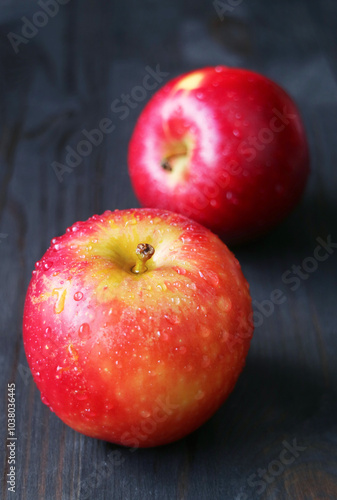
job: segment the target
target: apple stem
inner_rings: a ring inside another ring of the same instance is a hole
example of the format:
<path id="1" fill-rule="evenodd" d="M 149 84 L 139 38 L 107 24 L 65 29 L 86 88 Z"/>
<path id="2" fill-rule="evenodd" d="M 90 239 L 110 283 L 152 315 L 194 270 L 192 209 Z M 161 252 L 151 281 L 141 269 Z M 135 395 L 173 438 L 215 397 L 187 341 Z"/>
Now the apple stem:
<path id="1" fill-rule="evenodd" d="M 171 172 L 177 159 L 186 157 L 188 152 L 187 148 L 185 144 L 179 144 L 179 145 L 175 147 L 171 153 L 164 157 L 162 161 L 161 162 L 161 167 L 165 170 Z"/>
<path id="2" fill-rule="evenodd" d="M 161 161 L 161 166 L 164 170 L 168 171 L 172 171 L 173 170 L 171 165 L 170 164 L 168 159 L 163 159 L 162 163 Z"/>
<path id="3" fill-rule="evenodd" d="M 154 247 L 151 245 L 147 243 L 141 243 L 137 245 L 136 252 L 138 258 L 134 267 L 132 268 L 132 272 L 136 274 L 140 274 L 144 273 L 147 269 L 145 263 L 154 255 L 155 251 Z"/>

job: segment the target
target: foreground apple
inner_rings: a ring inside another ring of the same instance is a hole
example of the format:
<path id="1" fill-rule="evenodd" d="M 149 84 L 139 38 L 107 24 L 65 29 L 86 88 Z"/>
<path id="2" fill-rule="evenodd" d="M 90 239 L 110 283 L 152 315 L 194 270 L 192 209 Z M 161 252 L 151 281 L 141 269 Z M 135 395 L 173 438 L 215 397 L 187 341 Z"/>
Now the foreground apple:
<path id="1" fill-rule="evenodd" d="M 167 443 L 185 436 L 206 421 L 224 401 L 232 390 L 244 364 L 252 334 L 252 312 L 248 285 L 234 256 L 219 239 L 204 227 L 180 215 L 161 210 L 134 209 L 106 213 L 75 224 L 63 236 L 53 239 L 51 246 L 36 266 L 27 293 L 24 312 L 24 345 L 29 365 L 43 401 L 71 428 L 90 436 L 132 447 L 146 447 Z"/>
<path id="2" fill-rule="evenodd" d="M 219 66 L 201 69 L 175 78 L 158 91 L 145 108 L 138 121 L 129 145 L 129 172 L 137 197 L 144 206 L 169 209 L 191 217 L 223 237 L 226 243 L 240 242 L 261 234 L 282 220 L 296 205 L 304 189 L 309 171 L 309 159 L 307 141 L 299 113 L 293 101 L 278 85 L 261 75 L 242 69 L 233 69 Z"/>

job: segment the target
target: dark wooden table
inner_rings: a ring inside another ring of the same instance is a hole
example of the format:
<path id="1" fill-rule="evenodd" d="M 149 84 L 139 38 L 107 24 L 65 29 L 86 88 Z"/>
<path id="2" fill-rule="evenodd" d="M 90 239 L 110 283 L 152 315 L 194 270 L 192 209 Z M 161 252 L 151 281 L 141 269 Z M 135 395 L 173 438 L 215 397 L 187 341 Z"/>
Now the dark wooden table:
<path id="1" fill-rule="evenodd" d="M 155 500 L 244 500 L 248 499 L 337 500 L 337 330 L 336 326 L 337 224 L 337 116 L 336 1 L 283 0 L 250 2 L 246 0 L 149 0 L 124 2 L 64 0 L 41 15 L 41 6 L 32 0 L 1 0 L 0 21 L 0 132 L 0 222 L 1 428 L 2 499 L 35 500 L 72 499 Z M 127 173 L 127 147 L 136 119 L 151 94 L 131 107 L 125 120 L 109 106 L 142 82 L 148 67 L 167 73 L 162 82 L 190 69 L 217 64 L 245 67 L 262 72 L 284 86 L 299 104 L 309 137 L 313 171 L 304 197 L 295 212 L 280 226 L 261 240 L 234 250 L 251 285 L 256 313 L 261 311 L 245 369 L 232 395 L 210 421 L 183 441 L 155 449 L 132 450 L 85 437 L 65 426 L 42 402 L 28 368 L 22 342 L 22 315 L 24 298 L 34 264 L 46 250 L 52 237 L 63 233 L 68 225 L 105 210 L 138 206 Z M 115 129 L 76 166 L 58 179 L 52 165 L 65 162 L 67 151 L 83 140 L 83 129 L 92 130 L 105 116 L 113 121 Z M 10 383 L 15 383 L 16 424 L 15 469 L 16 493 L 7 490 L 10 451 L 7 438 L 7 391 Z M 281 289 L 285 298 L 281 304 L 270 303 L 274 289 Z M 326 260 L 317 260 L 316 246 L 328 246 Z M 294 280 L 295 266 L 301 266 L 301 276 Z"/>

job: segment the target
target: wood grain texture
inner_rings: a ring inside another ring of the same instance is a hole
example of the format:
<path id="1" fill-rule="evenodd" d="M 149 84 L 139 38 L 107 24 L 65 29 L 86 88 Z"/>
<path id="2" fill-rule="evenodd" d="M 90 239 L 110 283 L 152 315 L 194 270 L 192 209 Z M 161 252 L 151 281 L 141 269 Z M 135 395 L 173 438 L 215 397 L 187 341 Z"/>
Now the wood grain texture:
<path id="1" fill-rule="evenodd" d="M 294 289 L 281 276 L 313 255 L 319 239 L 337 241 L 337 156 L 336 133 L 337 122 L 336 1 L 222 1 L 222 5 L 237 5 L 221 20 L 210 0 L 151 0 L 122 2 L 71 0 L 15 53 L 7 36 L 9 32 L 21 33 L 23 15 L 30 19 L 40 9 L 34 1 L 7 0 L 0 10 L 0 258 L 1 368 L 0 429 L 2 481 L 1 499 L 40 500 L 111 500 L 228 500 L 335 500 L 337 496 L 337 338 L 336 321 L 337 249 Z M 157 67 L 168 74 L 167 79 L 194 68 L 215 64 L 236 65 L 260 71 L 279 82 L 295 98 L 302 112 L 310 142 L 312 172 L 304 198 L 291 216 L 279 227 L 259 241 L 234 250 L 251 285 L 252 297 L 259 303 L 270 298 L 274 289 L 281 289 L 286 300 L 257 326 L 245 369 L 232 395 L 210 421 L 186 439 L 157 449 L 129 450 L 83 436 L 66 427 L 42 402 L 27 366 L 22 343 L 22 315 L 24 298 L 34 264 L 46 250 L 52 237 L 62 234 L 69 225 L 106 209 L 138 207 L 127 173 L 127 147 L 136 119 L 151 93 L 122 119 L 109 108 L 112 102 L 142 83 L 147 67 Z M 82 129 L 95 129 L 102 118 L 111 118 L 116 128 L 59 183 L 51 164 L 56 161 L 64 164 L 68 146 L 75 148 L 83 137 Z M 7 491 L 7 383 L 16 382 L 16 494 Z"/>

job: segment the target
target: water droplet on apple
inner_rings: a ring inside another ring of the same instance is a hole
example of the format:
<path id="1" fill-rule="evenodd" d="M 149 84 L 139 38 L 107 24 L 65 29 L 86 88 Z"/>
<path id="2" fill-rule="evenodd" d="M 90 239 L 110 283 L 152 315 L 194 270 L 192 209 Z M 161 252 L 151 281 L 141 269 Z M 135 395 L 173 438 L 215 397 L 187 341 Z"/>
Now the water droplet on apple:
<path id="1" fill-rule="evenodd" d="M 58 365 L 56 369 L 56 379 L 61 379 L 63 374 L 63 369 L 62 367 Z"/>
<path id="2" fill-rule="evenodd" d="M 53 332 L 52 331 L 51 327 L 47 327 L 45 330 L 45 334 L 48 335 L 49 335 Z"/>
<path id="3" fill-rule="evenodd" d="M 173 324 L 173 325 L 181 323 L 180 322 L 180 318 L 176 315 L 165 315 L 165 317 L 169 323 Z"/>
<path id="4" fill-rule="evenodd" d="M 78 334 L 80 338 L 86 338 L 90 336 L 91 330 L 90 332 L 90 327 L 88 323 L 84 323 L 80 326 Z"/>
<path id="5" fill-rule="evenodd" d="M 140 413 L 141 416 L 145 418 L 147 418 L 151 416 L 151 413 L 149 411 L 145 410 L 141 410 Z"/>
<path id="6" fill-rule="evenodd" d="M 96 418 L 97 414 L 98 413 L 93 412 L 90 408 L 86 408 L 82 414 L 85 417 L 83 418 L 89 419 Z"/>
<path id="7" fill-rule="evenodd" d="M 74 300 L 76 301 L 80 301 L 83 297 L 83 293 L 79 291 L 75 293 L 74 296 Z"/>
<path id="8" fill-rule="evenodd" d="M 43 265 L 44 269 L 47 270 L 48 270 L 52 267 L 53 263 L 54 262 L 49 261 L 45 261 Z"/>
<path id="9" fill-rule="evenodd" d="M 236 137 L 240 138 L 241 136 L 241 134 L 239 130 L 235 129 L 233 131 L 233 135 Z"/>
<path id="10" fill-rule="evenodd" d="M 219 276 L 213 271 L 209 270 L 205 270 L 203 271 L 199 271 L 199 275 L 207 282 L 213 286 L 216 287 L 220 286 L 219 285 Z"/>
<path id="11" fill-rule="evenodd" d="M 204 99 L 204 93 L 202 92 L 197 92 L 196 96 L 198 100 L 200 100 Z"/>
<path id="12" fill-rule="evenodd" d="M 228 312 L 232 309 L 232 302 L 230 298 L 226 298 L 228 299 L 225 299 L 224 305 L 224 309 L 227 313 Z"/>
<path id="13" fill-rule="evenodd" d="M 78 352 L 72 344 L 70 343 L 68 347 L 68 351 L 75 361 L 77 361 L 79 357 Z"/>
<path id="14" fill-rule="evenodd" d="M 206 355 L 204 355 L 202 359 L 202 363 L 201 364 L 202 368 L 207 368 L 210 364 L 211 363 L 210 358 Z"/>
<path id="15" fill-rule="evenodd" d="M 76 398 L 81 401 L 83 401 L 87 399 L 88 399 L 88 394 L 85 392 L 81 391 L 76 393 L 75 394 Z"/>
<path id="16" fill-rule="evenodd" d="M 165 284 L 163 282 L 162 284 L 158 284 L 157 287 L 159 291 L 163 291 L 167 290 L 167 288 Z"/>
<path id="17" fill-rule="evenodd" d="M 227 341 L 228 340 L 229 334 L 227 330 L 223 330 L 220 334 L 220 341 L 223 343 Z"/>
<path id="18" fill-rule="evenodd" d="M 133 218 L 134 219 L 129 220 L 125 222 L 125 227 L 129 225 L 135 225 L 137 224 L 137 220 Z"/>
<path id="19" fill-rule="evenodd" d="M 197 400 L 200 400 L 204 398 L 205 394 L 204 391 L 200 390 L 199 390 L 195 396 L 196 401 Z"/>
<path id="20" fill-rule="evenodd" d="M 41 400 L 45 405 L 49 406 L 49 402 L 45 396 L 41 394 Z"/>
<path id="21" fill-rule="evenodd" d="M 228 200 L 232 199 L 233 195 L 233 193 L 229 191 L 226 193 L 226 197 Z"/>
<path id="22" fill-rule="evenodd" d="M 53 295 L 57 295 L 57 299 L 55 304 L 54 307 L 54 311 L 56 314 L 60 314 L 64 309 L 65 302 L 67 290 L 66 289 L 56 288 L 52 291 Z M 63 282 L 64 281 L 59 282 L 62 284 Z"/>
<path id="23" fill-rule="evenodd" d="M 201 328 L 201 336 L 204 338 L 206 338 L 210 336 L 211 332 L 207 327 L 203 326 Z"/>
<path id="24" fill-rule="evenodd" d="M 220 73 L 224 72 L 225 68 L 222 66 L 219 65 L 215 67 L 215 71 L 216 73 Z"/>

